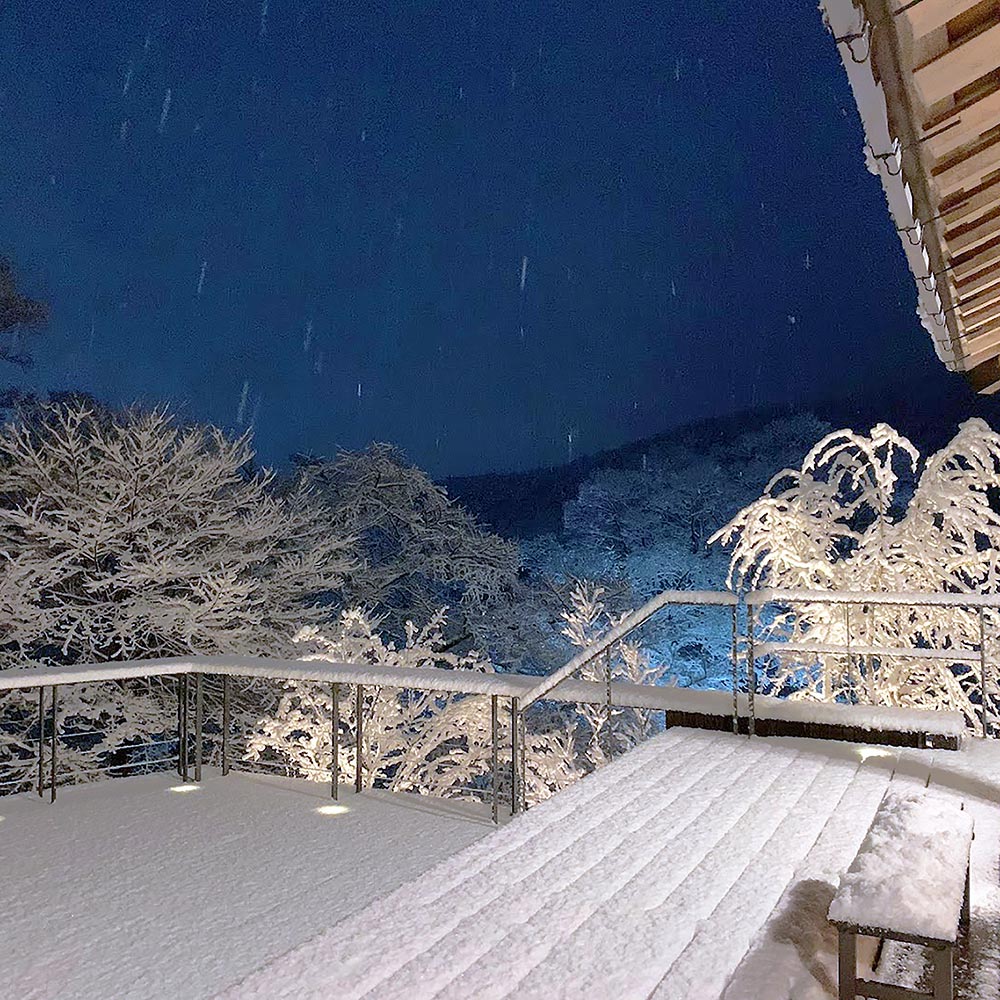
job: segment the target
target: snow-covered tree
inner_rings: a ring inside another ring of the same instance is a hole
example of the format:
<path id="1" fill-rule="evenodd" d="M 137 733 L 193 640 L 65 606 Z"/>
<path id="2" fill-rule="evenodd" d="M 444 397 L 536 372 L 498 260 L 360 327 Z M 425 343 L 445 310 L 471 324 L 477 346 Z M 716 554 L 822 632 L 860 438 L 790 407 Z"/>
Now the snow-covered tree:
<path id="1" fill-rule="evenodd" d="M 586 745 L 581 748 L 593 768 L 608 760 L 609 755 L 619 754 L 640 742 L 653 731 L 649 711 L 629 708 L 613 708 L 609 719 L 605 706 L 584 704 L 578 707 Z M 570 593 L 567 606 L 562 613 L 562 632 L 574 648 L 580 650 L 589 648 L 606 632 L 620 622 L 624 616 L 611 613 L 604 602 L 604 588 L 589 581 L 576 581 Z M 651 665 L 649 657 L 637 639 L 627 638 L 615 644 L 609 651 L 611 680 L 640 684 L 655 684 L 663 679 L 664 665 Z M 605 684 L 607 680 L 609 663 L 605 656 L 600 656 L 580 669 L 577 679 Z"/>
<path id="2" fill-rule="evenodd" d="M 798 469 L 786 468 L 773 477 L 763 495 L 737 514 L 712 540 L 733 545 L 729 584 L 736 588 L 770 587 L 836 591 L 994 593 L 1000 582 L 1000 517 L 997 492 L 1000 472 L 1000 437 L 981 419 L 967 420 L 949 444 L 922 464 L 914 444 L 885 424 L 876 425 L 866 436 L 845 429 L 827 435 L 811 449 Z M 800 697 L 958 710 L 974 721 L 982 695 L 978 668 L 968 663 L 900 656 L 811 655 L 794 660 L 786 655 L 771 666 L 766 679 L 772 688 Z M 977 650 L 981 629 L 977 610 L 867 604 L 849 609 L 811 602 L 791 607 L 769 624 L 775 634 L 818 643 L 859 646 Z"/>
<path id="3" fill-rule="evenodd" d="M 525 563 L 533 577 L 550 578 L 564 597 L 576 578 L 596 580 L 606 589 L 605 602 L 616 611 L 637 607 L 663 590 L 716 589 L 723 585 L 727 561 L 724 551 L 706 545 L 710 533 L 730 519 L 765 486 L 775 468 L 797 459 L 829 427 L 807 413 L 779 418 L 732 438 L 698 425 L 636 454 L 633 467 L 595 469 L 564 508 L 564 529 L 560 537 L 545 536 L 523 544 Z M 644 647 L 659 662 L 669 663 L 671 673 L 683 686 L 727 686 L 730 682 L 731 627 L 727 615 L 716 607 L 674 605 L 663 610 L 643 630 Z M 558 613 L 548 617 L 557 624 L 538 630 L 549 637 L 536 658 L 553 646 L 559 623 Z M 547 600 L 546 588 L 537 586 L 534 603 Z"/>
<path id="4" fill-rule="evenodd" d="M 301 625 L 327 618 L 326 597 L 356 566 L 351 544 L 332 530 L 322 503 L 304 486 L 281 498 L 271 489 L 271 472 L 249 472 L 253 452 L 249 436 L 232 439 L 214 427 L 180 425 L 166 410 L 109 410 L 73 399 L 32 409 L 0 431 L 0 667 L 37 663 L 60 664 L 213 653 L 275 654 L 290 649 L 290 638 Z M 88 729 L 107 732 L 104 742 L 84 741 L 90 768 L 123 743 L 163 731 L 165 717 L 158 683 L 75 685 L 64 692 L 65 730 Z M 62 756 L 65 766 L 83 772 L 86 763 L 69 744 Z M 5 707 L 16 713 L 16 699 Z"/>
<path id="5" fill-rule="evenodd" d="M 409 791 L 445 797 L 491 794 L 491 709 L 489 697 L 369 687 L 363 691 L 362 768 L 364 787 L 378 787 L 397 792 Z M 398 644 L 379 635 L 380 620 L 358 609 L 342 612 L 337 622 L 324 627 L 308 626 L 296 635 L 299 659 L 386 665 L 416 670 L 426 667 L 493 672 L 492 664 L 476 652 L 456 655 L 445 649 L 446 608 L 437 611 L 423 627 L 406 622 L 405 641 Z M 329 781 L 332 767 L 332 692 L 329 684 L 286 681 L 278 705 L 258 719 L 246 744 L 246 760 L 281 766 L 287 773 L 315 780 Z M 529 729 L 527 739 L 532 751 L 527 756 L 529 798 L 536 801 L 569 782 L 578 772 L 573 759 L 573 740 L 564 732 Z M 352 782 L 356 767 L 355 742 L 357 722 L 353 687 L 346 687 L 340 704 L 339 761 L 341 781 Z M 510 706 L 502 702 L 499 727 L 502 795 L 509 795 Z"/>
<path id="6" fill-rule="evenodd" d="M 350 574 L 344 592 L 345 605 L 376 608 L 383 630 L 401 637 L 407 620 L 429 620 L 443 604 L 453 607 L 448 642 L 470 638 L 470 621 L 509 601 L 518 581 L 519 555 L 517 544 L 487 531 L 422 470 L 407 463 L 400 452 L 388 444 L 373 444 L 363 452 L 343 452 L 333 461 L 299 459 L 299 482 L 320 494 L 328 505 L 334 535 L 356 538 L 363 562 Z"/>

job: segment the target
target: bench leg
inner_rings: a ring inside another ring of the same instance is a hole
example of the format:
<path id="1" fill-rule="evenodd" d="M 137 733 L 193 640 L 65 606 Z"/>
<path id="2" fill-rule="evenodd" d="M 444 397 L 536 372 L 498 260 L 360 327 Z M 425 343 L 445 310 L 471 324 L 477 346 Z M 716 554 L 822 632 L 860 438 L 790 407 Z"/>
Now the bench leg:
<path id="1" fill-rule="evenodd" d="M 839 990 L 839 1000 L 856 1000 L 857 961 L 856 933 L 839 929 L 839 964 L 838 968 Z"/>
<path id="2" fill-rule="evenodd" d="M 970 881 L 971 863 L 966 872 L 965 888 L 960 921 L 962 927 L 967 933 L 970 928 Z"/>
<path id="3" fill-rule="evenodd" d="M 934 1000 L 954 1000 L 953 981 L 953 950 L 950 946 L 932 949 L 933 959 L 933 994 Z"/>

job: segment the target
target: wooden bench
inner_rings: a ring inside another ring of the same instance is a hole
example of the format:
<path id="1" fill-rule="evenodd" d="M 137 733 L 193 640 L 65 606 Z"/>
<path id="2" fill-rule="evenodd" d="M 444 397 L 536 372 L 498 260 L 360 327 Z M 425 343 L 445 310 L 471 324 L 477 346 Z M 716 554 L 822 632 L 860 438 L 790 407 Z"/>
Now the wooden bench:
<path id="1" fill-rule="evenodd" d="M 828 911 L 828 919 L 839 931 L 839 1000 L 854 1000 L 857 996 L 887 1000 L 953 1000 L 953 954 L 960 927 L 969 925 L 969 867 L 973 827 L 972 818 L 961 806 L 920 789 L 887 792 L 855 858 L 843 878 Z M 933 993 L 859 978 L 857 970 L 857 935 L 914 943 L 930 949 L 933 968 Z"/>

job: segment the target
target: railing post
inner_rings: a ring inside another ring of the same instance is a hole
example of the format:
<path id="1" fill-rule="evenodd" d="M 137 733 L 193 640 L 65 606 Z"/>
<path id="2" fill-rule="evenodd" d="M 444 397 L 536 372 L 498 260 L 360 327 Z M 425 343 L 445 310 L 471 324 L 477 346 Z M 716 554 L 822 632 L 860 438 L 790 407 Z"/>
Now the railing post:
<path id="1" fill-rule="evenodd" d="M 526 727 L 526 709 L 519 712 L 520 722 L 520 747 L 521 759 L 519 772 L 520 778 L 519 783 L 521 796 L 520 801 L 520 807 L 522 812 L 526 812 L 528 808 L 527 793 L 527 750 Z"/>
<path id="2" fill-rule="evenodd" d="M 230 769 L 229 758 L 229 743 L 231 723 L 230 716 L 230 680 L 229 675 L 223 675 L 223 709 L 222 732 L 222 776 L 228 775 Z"/>
<path id="3" fill-rule="evenodd" d="M 731 619 L 731 658 L 733 693 L 733 712 L 732 727 L 734 735 L 738 735 L 739 729 L 738 715 L 739 717 L 738 698 L 739 675 L 738 656 L 738 605 L 733 603 Z"/>
<path id="4" fill-rule="evenodd" d="M 181 774 L 183 781 L 188 782 L 189 772 L 188 766 L 189 762 L 188 755 L 189 734 L 188 729 L 188 678 L 185 674 L 180 677 L 181 691 L 181 716 L 180 749 Z"/>
<path id="5" fill-rule="evenodd" d="M 988 698 L 987 671 L 985 645 L 985 606 L 979 605 L 979 632 L 981 680 L 981 720 L 983 737 L 987 738 L 989 734 L 988 717 Z"/>
<path id="6" fill-rule="evenodd" d="M 363 734 L 363 686 L 359 683 L 356 687 L 356 741 L 355 793 L 360 793 L 362 789 L 362 756 Z"/>
<path id="7" fill-rule="evenodd" d="M 202 779 L 204 711 L 203 692 L 203 680 L 201 672 L 196 674 L 195 683 L 195 781 L 200 783 Z"/>
<path id="8" fill-rule="evenodd" d="M 748 736 L 753 737 L 755 733 L 755 691 L 756 687 L 754 633 L 755 629 L 755 618 L 754 605 L 747 601 L 747 620 L 748 638 L 747 661 L 748 727 Z"/>
<path id="9" fill-rule="evenodd" d="M 491 753 L 492 775 L 492 818 L 494 825 L 498 824 L 499 808 L 499 770 L 498 733 L 498 695 L 491 695 Z"/>
<path id="10" fill-rule="evenodd" d="M 845 603 L 845 625 L 847 653 L 848 679 L 853 689 L 853 684 L 851 677 L 853 670 L 852 635 L 851 628 L 850 603 Z"/>
<path id="11" fill-rule="evenodd" d="M 38 757 L 37 793 L 39 797 L 43 797 L 44 787 L 44 687 L 40 686 L 38 692 L 38 719 L 39 729 L 38 744 L 39 746 Z"/>
<path id="12" fill-rule="evenodd" d="M 607 755 L 610 761 L 614 754 L 612 726 L 612 678 L 611 655 L 610 646 L 605 651 L 604 657 L 605 663 L 606 695 L 606 710 L 605 715 Z"/>
<path id="13" fill-rule="evenodd" d="M 332 711 L 331 716 L 331 797 L 336 801 L 339 797 L 339 685 L 333 681 L 331 688 Z"/>
<path id="14" fill-rule="evenodd" d="M 519 756 L 518 743 L 518 731 L 519 727 L 518 714 L 518 698 L 511 698 L 511 811 L 513 815 L 519 813 L 519 803 L 520 797 L 518 760 Z"/>
<path id="15" fill-rule="evenodd" d="M 58 685 L 52 685 L 51 723 L 50 766 L 50 803 L 54 803 L 56 799 L 57 759 L 57 727 L 58 705 Z"/>
<path id="16" fill-rule="evenodd" d="M 177 699 L 177 773 L 179 778 L 183 778 L 183 757 L 182 750 L 183 728 L 182 678 L 179 673 L 175 678 L 175 682 Z"/>

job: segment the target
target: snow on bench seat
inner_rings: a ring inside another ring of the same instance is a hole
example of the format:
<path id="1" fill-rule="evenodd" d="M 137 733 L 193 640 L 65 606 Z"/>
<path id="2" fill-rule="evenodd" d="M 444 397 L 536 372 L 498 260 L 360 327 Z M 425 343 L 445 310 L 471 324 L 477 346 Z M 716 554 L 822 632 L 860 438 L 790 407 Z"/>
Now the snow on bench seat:
<path id="1" fill-rule="evenodd" d="M 888 791 L 853 863 L 842 878 L 828 913 L 830 921 L 842 929 L 883 930 L 921 942 L 954 943 L 963 904 L 973 832 L 973 818 L 954 804 L 923 790 Z"/>

